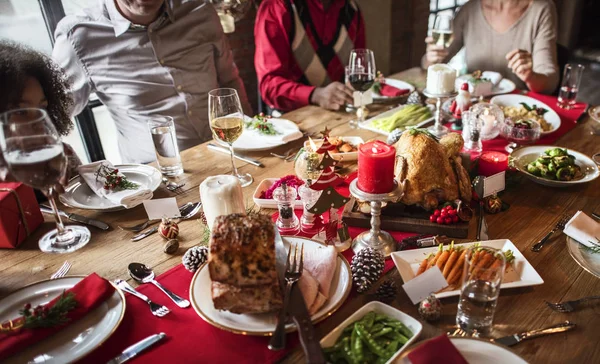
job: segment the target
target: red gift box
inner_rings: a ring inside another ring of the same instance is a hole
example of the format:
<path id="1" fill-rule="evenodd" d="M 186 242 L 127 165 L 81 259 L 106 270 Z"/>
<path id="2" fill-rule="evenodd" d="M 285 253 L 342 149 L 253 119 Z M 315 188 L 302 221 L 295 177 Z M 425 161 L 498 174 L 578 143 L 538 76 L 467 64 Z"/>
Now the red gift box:
<path id="1" fill-rule="evenodd" d="M 0 248 L 15 248 L 44 221 L 42 214 L 33 189 L 20 183 L 0 183 Z"/>

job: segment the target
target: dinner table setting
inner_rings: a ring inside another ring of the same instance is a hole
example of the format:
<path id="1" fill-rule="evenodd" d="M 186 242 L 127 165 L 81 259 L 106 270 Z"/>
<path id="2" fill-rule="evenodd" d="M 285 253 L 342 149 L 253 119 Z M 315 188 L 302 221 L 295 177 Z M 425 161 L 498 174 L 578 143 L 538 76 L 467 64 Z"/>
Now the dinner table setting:
<path id="1" fill-rule="evenodd" d="M 459 76 L 444 63 L 385 76 L 375 70 L 368 53 L 356 55 L 372 74 L 369 82 L 353 79 L 352 61 L 347 70 L 348 81 L 357 90 L 347 110 L 331 111 L 309 105 L 276 117 L 244 115 L 235 89 L 220 89 L 209 92 L 209 121 L 215 139 L 179 152 L 172 119 L 163 117 L 150 127 L 158 161 L 147 164 L 113 164 L 106 160 L 83 165 L 58 194 L 51 186 L 58 181 L 60 141 L 45 137 L 37 160 L 21 162 L 15 157 L 21 150 L 6 141 L 5 160 L 18 181 L 0 184 L 0 363 L 163 363 L 527 363 L 600 362 L 600 136 L 600 107 L 579 102 L 563 103 L 558 97 L 517 89 L 510 80 L 486 71 Z M 27 164 L 48 170 L 44 178 L 22 171 Z M 48 201 L 38 205 L 32 188 L 47 191 Z"/>

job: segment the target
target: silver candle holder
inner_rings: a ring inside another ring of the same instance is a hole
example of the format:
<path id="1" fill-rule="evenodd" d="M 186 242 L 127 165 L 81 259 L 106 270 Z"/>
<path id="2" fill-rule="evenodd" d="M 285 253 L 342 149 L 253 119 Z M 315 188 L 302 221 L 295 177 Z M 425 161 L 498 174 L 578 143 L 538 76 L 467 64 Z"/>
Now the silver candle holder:
<path id="1" fill-rule="evenodd" d="M 352 250 L 356 253 L 365 248 L 370 247 L 375 250 L 380 252 L 387 257 L 396 250 L 396 240 L 387 232 L 380 229 L 381 223 L 380 217 L 383 202 L 399 200 L 403 194 L 403 186 L 399 185 L 395 182 L 395 188 L 391 192 L 380 194 L 373 194 L 365 192 L 359 189 L 357 184 L 358 180 L 356 179 L 350 183 L 349 189 L 352 196 L 359 200 L 369 202 L 371 209 L 371 229 L 360 234 L 352 241 Z"/>
<path id="2" fill-rule="evenodd" d="M 443 99 L 454 97 L 459 94 L 456 91 L 442 94 L 431 93 L 426 89 L 422 91 L 425 96 L 436 99 L 436 103 L 435 124 L 427 129 L 430 133 L 439 138 L 445 135 L 449 132 L 447 127 L 445 127 L 442 123 L 441 107 Z"/>

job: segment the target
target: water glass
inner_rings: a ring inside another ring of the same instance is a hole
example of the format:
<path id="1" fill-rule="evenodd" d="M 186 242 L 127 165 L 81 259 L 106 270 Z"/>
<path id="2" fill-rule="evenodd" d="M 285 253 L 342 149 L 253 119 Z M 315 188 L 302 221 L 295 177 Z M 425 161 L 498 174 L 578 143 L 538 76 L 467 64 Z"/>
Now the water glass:
<path id="1" fill-rule="evenodd" d="M 466 252 L 462 278 L 461 293 L 458 305 L 458 310 L 456 320 L 457 324 L 462 330 L 471 335 L 478 334 L 486 336 L 490 334 L 501 283 L 503 279 L 506 261 L 503 251 L 487 247 L 472 247 Z"/>
<path id="2" fill-rule="evenodd" d="M 574 107 L 582 75 L 585 68 L 583 65 L 577 64 L 566 64 L 564 68 L 563 77 L 559 93 L 557 105 L 558 106 L 565 109 L 570 109 Z"/>
<path id="3" fill-rule="evenodd" d="M 177 142 L 176 133 L 173 118 L 168 116 L 152 116 L 148 123 L 154 145 L 160 171 L 163 175 L 171 177 L 177 176 L 183 173 L 183 168 Z"/>
<path id="4" fill-rule="evenodd" d="M 478 117 L 471 111 L 466 111 L 462 113 L 463 127 L 462 135 L 464 142 L 464 146 L 465 150 L 466 150 L 478 153 L 482 152 L 482 142 L 481 133 L 483 125 L 482 120 Z"/>

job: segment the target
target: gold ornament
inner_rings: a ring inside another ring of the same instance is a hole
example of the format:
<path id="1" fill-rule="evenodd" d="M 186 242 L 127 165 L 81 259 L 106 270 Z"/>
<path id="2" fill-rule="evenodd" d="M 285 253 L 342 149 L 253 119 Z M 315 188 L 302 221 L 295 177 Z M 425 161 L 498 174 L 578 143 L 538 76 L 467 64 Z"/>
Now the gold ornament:
<path id="1" fill-rule="evenodd" d="M 484 199 L 484 207 L 487 213 L 494 214 L 500 212 L 502 208 L 502 202 L 498 196 L 496 195 L 491 195 L 493 196 L 489 196 Z"/>
<path id="2" fill-rule="evenodd" d="M 174 239 L 178 237 L 179 233 L 179 229 L 177 223 L 174 222 L 167 218 L 163 218 L 161 223 L 160 223 L 158 231 L 161 236 L 166 239 Z"/>

